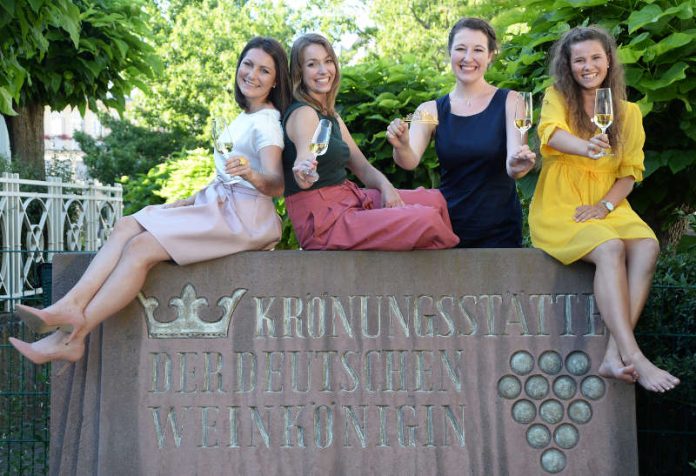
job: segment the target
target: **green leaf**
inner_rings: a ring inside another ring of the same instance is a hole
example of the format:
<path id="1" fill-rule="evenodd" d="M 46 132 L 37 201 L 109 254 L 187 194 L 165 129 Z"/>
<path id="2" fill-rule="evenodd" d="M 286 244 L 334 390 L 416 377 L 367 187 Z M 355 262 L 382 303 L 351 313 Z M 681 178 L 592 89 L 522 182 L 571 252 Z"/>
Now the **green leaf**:
<path id="1" fill-rule="evenodd" d="M 655 56 L 659 56 L 669 51 L 691 43 L 695 39 L 696 35 L 679 32 L 675 32 L 658 43 L 649 49 L 654 50 Z"/>
<path id="2" fill-rule="evenodd" d="M 661 8 L 657 5 L 653 4 L 649 4 L 640 10 L 632 12 L 628 19 L 629 33 L 632 33 L 638 29 L 646 25 L 657 22 L 662 15 L 664 14 Z"/>
<path id="3" fill-rule="evenodd" d="M 638 50 L 633 48 L 629 46 L 622 46 L 618 48 L 618 53 L 619 59 L 624 65 L 637 63 L 643 55 L 645 51 L 644 49 Z"/>
<path id="4" fill-rule="evenodd" d="M 89 61 L 81 57 L 76 58 L 85 68 L 91 72 L 92 78 L 96 78 L 100 73 L 102 71 L 103 67 L 99 62 L 95 61 Z"/>
<path id="5" fill-rule="evenodd" d="M 48 89 L 56 94 L 59 90 L 62 82 L 62 77 L 60 74 L 49 72 L 48 75 Z"/>
<path id="6" fill-rule="evenodd" d="M 630 45 L 635 46 L 642 42 L 650 37 L 650 33 L 648 32 L 644 32 L 632 38 L 629 44 Z"/>
<path id="7" fill-rule="evenodd" d="M 589 7 L 593 6 L 604 5 L 607 3 L 606 0 L 565 0 L 562 2 L 556 2 L 559 3 L 569 5 L 575 8 Z"/>
<path id="8" fill-rule="evenodd" d="M 679 5 L 669 8 L 664 11 L 665 15 L 673 15 L 683 20 L 687 20 L 693 18 L 693 10 L 689 1 L 683 1 Z"/>
<path id="9" fill-rule="evenodd" d="M 686 78 L 685 72 L 690 66 L 683 62 L 679 62 L 675 64 L 667 71 L 663 74 L 659 75 L 659 79 L 645 79 L 641 80 L 641 85 L 648 89 L 659 89 L 668 86 L 676 81 L 682 80 Z"/>
<path id="10" fill-rule="evenodd" d="M 636 102 L 636 103 L 639 107 L 640 110 L 643 117 L 647 116 L 652 110 L 653 108 L 653 104 L 654 103 L 649 100 L 647 95 L 644 95 L 641 99 Z"/>
<path id="11" fill-rule="evenodd" d="M 679 172 L 696 163 L 696 151 L 692 150 L 686 151 L 671 151 L 669 156 L 669 160 L 668 165 L 673 174 L 677 174 Z"/>
<path id="12" fill-rule="evenodd" d="M 14 110 L 12 106 L 13 101 L 12 100 L 12 96 L 8 90 L 0 85 L 0 113 L 6 115 L 15 116 L 18 114 Z"/>
<path id="13" fill-rule="evenodd" d="M 115 38 L 111 39 L 116 45 L 120 53 L 122 58 L 126 58 L 127 54 L 129 48 L 127 44 L 123 41 L 119 39 Z"/>
<path id="14" fill-rule="evenodd" d="M 28 2 L 35 13 L 38 13 L 40 8 L 44 4 L 44 0 L 28 0 Z"/>
<path id="15" fill-rule="evenodd" d="M 0 8 L 4 9 L 7 14 L 7 18 L 11 18 L 14 16 L 15 10 L 15 1 L 13 0 L 3 0 L 0 4 Z"/>
<path id="16" fill-rule="evenodd" d="M 643 91 L 643 88 L 639 87 L 640 82 L 645 72 L 641 69 L 636 67 L 627 66 L 625 69 L 625 76 L 627 85 L 635 87 L 642 91 Z"/>
<path id="17" fill-rule="evenodd" d="M 644 164 L 645 169 L 643 175 L 644 180 L 651 175 L 662 166 L 661 156 L 651 151 L 646 151 L 645 155 Z"/>

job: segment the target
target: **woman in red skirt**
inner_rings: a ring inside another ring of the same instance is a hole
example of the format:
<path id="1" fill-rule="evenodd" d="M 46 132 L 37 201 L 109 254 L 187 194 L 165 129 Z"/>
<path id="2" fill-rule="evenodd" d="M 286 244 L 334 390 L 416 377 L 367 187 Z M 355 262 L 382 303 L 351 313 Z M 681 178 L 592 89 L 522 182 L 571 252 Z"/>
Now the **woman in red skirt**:
<path id="1" fill-rule="evenodd" d="M 438 190 L 396 190 L 386 177 L 369 163 L 352 138 L 346 126 L 334 108 L 340 77 L 338 61 L 331 44 L 321 35 L 307 33 L 295 41 L 291 51 L 290 72 L 295 102 L 288 108 L 283 118 L 285 147 L 283 154 L 286 206 L 301 247 L 308 250 L 387 250 L 442 249 L 455 247 L 459 240 L 452 230 L 445 200 Z M 318 159 L 311 149 L 314 133 L 322 118 L 332 125 L 327 149 Z M 368 188 L 362 189 L 347 179 L 347 168 Z"/>

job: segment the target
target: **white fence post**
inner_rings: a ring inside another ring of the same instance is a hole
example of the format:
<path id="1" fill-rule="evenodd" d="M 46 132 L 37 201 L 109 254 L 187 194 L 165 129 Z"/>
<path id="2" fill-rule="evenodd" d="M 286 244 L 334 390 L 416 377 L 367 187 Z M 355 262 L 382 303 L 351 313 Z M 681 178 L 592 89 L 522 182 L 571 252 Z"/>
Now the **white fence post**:
<path id="1" fill-rule="evenodd" d="M 97 248 L 97 240 L 99 232 L 99 219 L 97 210 L 96 195 L 96 187 L 95 182 L 90 180 L 88 183 L 88 187 L 85 192 L 83 206 L 84 206 L 85 216 L 84 226 L 85 230 L 85 250 L 90 251 L 95 251 Z"/>
<path id="2" fill-rule="evenodd" d="M 4 216 L 6 227 L 2 231 L 6 233 L 2 240 L 5 245 L 3 251 L 5 255 L 3 262 L 3 281 L 5 285 L 5 292 L 7 296 L 11 298 L 20 293 L 23 287 L 21 250 L 21 200 L 19 192 L 19 175 L 15 173 L 3 173 L 4 190 L 3 197 L 5 199 Z M 2 307 L 6 310 L 10 310 L 12 306 L 11 300 L 7 300 Z"/>
<path id="3" fill-rule="evenodd" d="M 49 236 L 47 245 L 49 252 L 47 257 L 47 261 L 51 261 L 55 251 L 64 249 L 64 232 L 63 215 L 62 211 L 63 205 L 63 195 L 62 180 L 58 177 L 47 177 L 48 189 L 47 208 L 49 212 L 48 235 Z"/>

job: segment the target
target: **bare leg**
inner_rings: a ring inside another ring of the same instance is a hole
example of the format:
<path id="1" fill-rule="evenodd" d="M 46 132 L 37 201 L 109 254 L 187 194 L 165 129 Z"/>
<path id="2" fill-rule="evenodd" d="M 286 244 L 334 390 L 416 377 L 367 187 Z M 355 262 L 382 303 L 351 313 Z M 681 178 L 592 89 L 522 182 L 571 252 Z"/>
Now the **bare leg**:
<path id="1" fill-rule="evenodd" d="M 149 271 L 156 264 L 172 258 L 151 233 L 146 231 L 131 239 L 125 249 L 123 254 L 116 267 L 100 289 L 85 308 L 84 314 L 86 323 L 81 335 L 87 334 L 106 319 L 121 310 L 135 298 L 142 287 Z"/>
<path id="2" fill-rule="evenodd" d="M 169 255 L 149 232 L 141 232 L 127 243 L 116 266 L 84 310 L 84 325 L 76 329 L 73 337 L 59 331 L 31 344 L 12 338 L 10 342 L 24 355 L 37 364 L 55 360 L 75 361 L 80 359 L 84 352 L 84 339 L 87 334 L 103 321 L 123 308 L 134 299 L 144 282 L 148 272 L 155 264 L 170 259 Z"/>
<path id="3" fill-rule="evenodd" d="M 83 312 L 87 305 L 104 283 L 117 265 L 125 247 L 131 239 L 144 231 L 141 225 L 131 217 L 125 217 L 118 220 L 111 235 L 105 244 L 92 261 L 80 280 L 66 295 L 50 306 L 44 309 L 36 309 L 21 305 L 18 306 L 18 313 L 31 327 L 40 332 L 62 327 L 76 329 L 82 326 L 84 322 Z"/>
<path id="4" fill-rule="evenodd" d="M 637 323 L 648 298 L 659 252 L 659 244 L 653 239 L 639 239 L 637 240 L 624 240 L 626 259 L 630 314 L 630 321 L 631 329 L 635 329 Z M 616 362 L 621 359 L 614 338 L 610 336 L 605 359 L 608 355 L 611 361 Z M 635 380 L 639 378 L 636 371 Z"/>
<path id="5" fill-rule="evenodd" d="M 648 390 L 663 392 L 671 389 L 679 383 L 678 379 L 651 363 L 641 352 L 633 334 L 633 327 L 638 319 L 633 320 L 632 313 L 643 306 L 647 297 L 647 290 L 643 291 L 643 297 L 637 296 L 638 302 L 630 304 L 628 269 L 626 247 L 622 240 L 611 240 L 600 245 L 582 259 L 596 264 L 594 286 L 595 296 L 603 319 L 611 334 L 612 339 L 605 355 L 605 359 L 600 367 L 600 373 L 605 376 L 627 380 L 633 380 L 636 371 L 639 383 Z M 641 266 L 634 266 L 635 270 L 631 273 L 635 290 L 649 288 L 649 278 L 647 285 L 637 277 Z M 631 256 L 631 263 L 635 264 L 636 256 Z"/>
<path id="6" fill-rule="evenodd" d="M 622 240 L 613 240 L 600 245 L 582 259 L 596 264 L 596 269 L 594 283 L 595 297 L 602 316 L 606 323 L 605 317 L 608 313 L 608 306 L 614 305 L 614 315 L 623 315 L 628 313 L 628 295 L 614 295 L 614 288 L 606 289 L 606 268 L 614 272 L 611 277 L 616 282 L 613 286 L 623 291 L 627 290 L 624 261 L 625 253 Z M 611 328 L 610 336 L 606 352 L 599 368 L 600 375 L 610 378 L 614 378 L 632 383 L 638 380 L 639 376 L 633 365 L 626 365 L 623 361 L 616 345 Z M 616 302 L 612 303 L 612 296 Z M 613 265 L 608 264 L 613 260 Z"/>

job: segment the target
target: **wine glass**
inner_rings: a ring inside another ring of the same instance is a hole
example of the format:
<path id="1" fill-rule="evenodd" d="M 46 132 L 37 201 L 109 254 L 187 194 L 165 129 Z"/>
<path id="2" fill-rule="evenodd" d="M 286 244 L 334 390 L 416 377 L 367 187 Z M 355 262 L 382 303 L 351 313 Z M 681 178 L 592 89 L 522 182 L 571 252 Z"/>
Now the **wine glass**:
<path id="1" fill-rule="evenodd" d="M 602 134 L 606 134 L 606 131 L 613 121 L 613 106 L 611 90 L 610 88 L 597 88 L 596 93 L 593 121 L 601 130 Z M 610 150 L 602 149 L 596 157 L 597 158 L 604 156 L 611 155 Z"/>
<path id="2" fill-rule="evenodd" d="M 533 120 L 533 101 L 531 92 L 520 92 L 515 104 L 515 115 L 514 122 L 515 126 L 519 131 L 521 136 L 521 140 L 524 141 L 525 133 L 531 128 Z"/>
<path id="3" fill-rule="evenodd" d="M 326 119 L 321 119 L 313 135 L 310 146 L 310 151 L 313 155 L 315 159 L 319 156 L 323 155 L 327 151 L 331 135 L 332 125 L 330 121 Z M 319 176 L 315 169 L 308 170 L 304 172 L 307 181 L 313 183 L 318 180 Z"/>
<path id="4" fill-rule="evenodd" d="M 416 113 L 409 114 L 405 117 L 400 120 L 404 121 L 402 122 L 415 124 L 420 123 L 429 124 L 437 126 L 438 124 L 438 118 L 427 111 L 423 110 L 416 110 Z"/>
<path id="5" fill-rule="evenodd" d="M 211 134 L 214 150 L 218 153 L 214 155 L 214 162 L 216 171 L 221 180 L 226 183 L 234 181 L 232 176 L 226 172 L 226 161 L 231 158 L 234 142 L 226 120 L 221 117 L 214 117 L 212 123 Z"/>
<path id="6" fill-rule="evenodd" d="M 211 133 L 213 142 L 213 146 L 215 150 L 225 156 L 231 152 L 233 147 L 233 140 L 230 134 L 227 130 L 228 125 L 226 120 L 220 116 L 213 118 Z"/>

